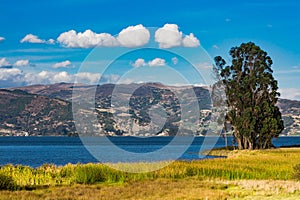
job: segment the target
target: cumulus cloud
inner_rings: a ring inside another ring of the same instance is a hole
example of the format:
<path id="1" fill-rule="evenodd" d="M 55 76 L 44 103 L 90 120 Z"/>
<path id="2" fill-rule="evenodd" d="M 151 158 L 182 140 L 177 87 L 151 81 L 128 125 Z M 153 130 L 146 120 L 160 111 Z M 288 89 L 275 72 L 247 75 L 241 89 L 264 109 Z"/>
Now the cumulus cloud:
<path id="1" fill-rule="evenodd" d="M 57 39 L 58 42 L 66 47 L 71 48 L 90 48 L 103 46 L 104 47 L 124 46 L 125 47 L 137 47 L 142 46 L 148 43 L 150 38 L 150 34 L 149 30 L 144 27 L 142 24 L 134 26 L 130 26 L 124 29 L 118 34 L 117 38 L 108 33 L 96 33 L 91 30 L 87 30 L 83 32 L 76 32 L 75 30 L 71 30 L 67 32 L 61 33 Z"/>
<path id="2" fill-rule="evenodd" d="M 19 67 L 28 66 L 29 64 L 29 60 L 25 59 L 27 60 L 20 60 L 16 61 L 13 65 L 15 67 Z"/>
<path id="3" fill-rule="evenodd" d="M 142 58 L 138 58 L 133 64 L 132 62 L 130 63 L 133 67 L 138 68 L 136 67 L 141 67 L 145 66 L 154 67 L 165 66 L 166 64 L 166 63 L 165 59 L 160 58 L 156 58 L 147 62 L 143 59 Z"/>
<path id="4" fill-rule="evenodd" d="M 107 33 L 102 33 L 98 34 L 90 30 L 86 30 L 85 32 L 78 32 L 78 33 L 74 30 L 70 30 L 70 31 L 62 33 L 57 39 L 57 41 L 66 47 L 71 48 L 91 48 L 99 46 L 103 46 L 108 47 L 116 46 L 118 45 L 118 41 L 111 35 Z"/>
<path id="5" fill-rule="evenodd" d="M 18 68 L 0 68 L 0 83 L 1 87 L 12 87 L 28 85 L 37 84 L 50 84 L 64 82 L 75 83 L 93 84 L 97 84 L 100 78 L 101 74 L 99 73 L 82 72 L 75 74 L 71 74 L 65 71 L 60 72 L 48 71 L 45 70 L 38 73 L 26 72 L 23 71 Z M 109 83 L 116 82 L 121 77 L 112 74 L 112 75 L 101 76 L 101 83 Z"/>
<path id="6" fill-rule="evenodd" d="M 162 48 L 169 48 L 181 46 L 188 47 L 198 47 L 200 44 L 199 40 L 195 37 L 193 33 L 190 33 L 190 34 L 183 37 L 183 34 L 179 29 L 178 25 L 174 24 L 166 24 L 161 28 L 157 29 L 157 31 L 155 33 L 155 41 L 159 43 L 159 47 Z"/>
<path id="7" fill-rule="evenodd" d="M 97 84 L 100 78 L 100 74 L 98 73 L 80 72 L 82 73 L 78 73 L 74 75 L 74 77 L 77 83 L 84 83 L 93 84 Z M 105 80 L 109 82 L 105 77 L 103 77 Z"/>
<path id="8" fill-rule="evenodd" d="M 179 32 L 179 30 L 178 25 L 174 24 L 165 24 L 163 27 L 158 29 L 155 33 L 155 41 L 159 43 L 159 47 L 162 48 L 169 48 L 173 47 L 180 46 L 182 41 L 182 32 Z"/>
<path id="9" fill-rule="evenodd" d="M 49 44 L 55 44 L 55 40 L 54 39 L 50 39 L 46 42 Z"/>
<path id="10" fill-rule="evenodd" d="M 66 68 L 70 67 L 72 63 L 68 60 L 65 61 L 57 63 L 56 63 L 51 67 L 56 68 Z"/>
<path id="11" fill-rule="evenodd" d="M 144 59 L 140 58 L 138 58 L 135 62 L 131 64 L 133 67 L 139 67 L 146 66 L 146 63 Z"/>
<path id="12" fill-rule="evenodd" d="M 45 71 L 41 71 L 41 72 L 33 74 L 34 73 L 25 73 L 23 74 L 25 83 L 30 85 L 33 84 L 50 84 L 64 82 L 74 83 L 75 81 L 78 83 L 92 84 L 96 84 L 100 78 L 100 74 L 98 73 L 83 72 L 75 74 L 70 74 L 66 71 L 58 72 Z"/>
<path id="13" fill-rule="evenodd" d="M 281 93 L 281 98 L 288 99 L 296 100 L 300 100 L 300 89 L 296 88 L 281 88 L 280 90 L 279 88 L 280 95 Z"/>
<path id="14" fill-rule="evenodd" d="M 0 61 L 0 68 L 11 67 L 11 64 L 5 59 L 7 58 L 1 58 Z"/>
<path id="15" fill-rule="evenodd" d="M 190 35 L 187 35 L 183 38 L 182 43 L 184 47 L 198 47 L 200 45 L 200 41 L 195 37 L 193 33 L 190 33 Z"/>
<path id="16" fill-rule="evenodd" d="M 141 24 L 132 26 L 125 28 L 115 37 L 108 33 L 96 33 L 91 30 L 87 30 L 83 32 L 76 32 L 75 30 L 71 30 L 60 34 L 58 38 L 57 37 L 57 42 L 64 46 L 68 48 L 83 48 L 106 47 L 112 47 L 119 46 L 132 48 L 136 47 L 140 47 L 145 45 L 149 43 L 150 37 L 150 33 L 148 29 Z M 155 41 L 159 43 L 159 48 L 169 48 L 181 46 L 186 47 L 198 47 L 200 44 L 199 40 L 195 37 L 193 33 L 185 36 L 183 34 L 179 29 L 178 25 L 174 24 L 165 24 L 164 26 L 156 30 L 155 35 Z M 54 43 L 53 40 L 47 42 L 50 43 Z"/>
<path id="17" fill-rule="evenodd" d="M 28 34 L 19 42 L 24 43 L 24 42 L 33 43 L 44 43 L 45 41 L 38 38 L 38 36 L 32 34 Z"/>
<path id="18" fill-rule="evenodd" d="M 144 26 L 140 24 L 135 26 L 130 26 L 122 30 L 118 35 L 117 39 L 122 46 L 127 47 L 139 47 L 144 45 L 148 43 L 150 38 L 150 34 L 149 30 L 144 27 Z"/>
<path id="19" fill-rule="evenodd" d="M 24 38 L 19 41 L 22 43 L 33 43 L 48 44 L 54 44 L 55 42 L 56 41 L 52 39 L 46 40 L 41 39 L 37 36 L 32 34 L 27 34 Z"/>
<path id="20" fill-rule="evenodd" d="M 5 68 L 0 68 L 0 80 L 2 80 L 2 81 L 4 80 L 15 79 L 13 78 L 22 74 L 22 71 L 20 69 L 14 68 L 7 69 Z"/>
<path id="21" fill-rule="evenodd" d="M 4 41 L 6 39 L 4 37 L 0 37 L 0 42 Z"/>
<path id="22" fill-rule="evenodd" d="M 160 58 L 156 58 L 152 60 L 148 62 L 148 63 L 150 67 L 154 67 L 165 66 L 166 65 L 166 61 L 164 59 Z"/>
<path id="23" fill-rule="evenodd" d="M 10 68 L 8 69 L 4 68 L 0 68 L 0 83 L 1 87 L 6 87 L 19 86 L 24 84 L 23 74 L 21 70 L 17 68 Z"/>
<path id="24" fill-rule="evenodd" d="M 174 65 L 178 64 L 178 58 L 177 57 L 173 57 L 172 60 L 172 62 Z"/>

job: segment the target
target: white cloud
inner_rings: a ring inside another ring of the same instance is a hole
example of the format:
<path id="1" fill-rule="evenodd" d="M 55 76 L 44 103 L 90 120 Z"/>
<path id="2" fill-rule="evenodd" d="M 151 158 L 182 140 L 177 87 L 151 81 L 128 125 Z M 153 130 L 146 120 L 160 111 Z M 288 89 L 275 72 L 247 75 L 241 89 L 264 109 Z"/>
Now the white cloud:
<path id="1" fill-rule="evenodd" d="M 300 100 L 300 89 L 296 88 L 282 88 L 280 89 L 279 90 L 279 91 L 281 95 L 280 97 L 286 99 Z"/>
<path id="2" fill-rule="evenodd" d="M 200 41 L 195 37 L 193 33 L 190 33 L 190 35 L 187 35 L 184 37 L 182 42 L 184 47 L 198 47 L 200 45 Z"/>
<path id="3" fill-rule="evenodd" d="M 173 47 L 180 46 L 182 41 L 182 32 L 179 32 L 178 27 L 178 25 L 174 24 L 166 24 L 161 28 L 157 29 L 157 30 L 155 33 L 155 41 L 159 43 L 159 47 L 162 48 L 169 48 Z"/>
<path id="4" fill-rule="evenodd" d="M 65 61 L 57 63 L 56 63 L 51 67 L 56 68 L 65 68 L 70 67 L 72 63 L 68 60 Z"/>
<path id="5" fill-rule="evenodd" d="M 43 71 L 39 72 L 41 73 L 34 73 L 36 74 L 30 73 L 24 74 L 24 79 L 27 85 L 28 84 L 50 84 L 63 82 L 67 82 L 72 83 L 76 81 L 78 83 L 92 84 L 96 84 L 100 78 L 100 74 L 96 73 L 83 72 L 75 74 L 70 74 L 65 71 L 59 72 Z"/>
<path id="6" fill-rule="evenodd" d="M 139 67 L 146 66 L 146 63 L 144 59 L 140 58 L 138 58 L 135 62 L 131 64 L 133 67 Z"/>
<path id="7" fill-rule="evenodd" d="M 20 86 L 24 84 L 24 79 L 23 74 L 21 70 L 17 68 L 10 68 L 8 69 L 4 68 L 0 68 L 0 84 L 2 88 L 5 87 Z"/>
<path id="8" fill-rule="evenodd" d="M 11 87 L 28 85 L 37 84 L 50 84 L 64 82 L 74 83 L 76 80 L 76 83 L 93 84 L 97 84 L 100 78 L 100 74 L 98 73 L 83 72 L 75 74 L 71 74 L 65 71 L 60 72 L 48 71 L 45 70 L 37 73 L 27 72 L 22 71 L 18 68 L 0 68 L 0 83 L 1 87 Z M 121 78 L 117 75 L 111 74 L 113 75 L 101 76 L 101 83 L 108 83 L 115 82 Z"/>
<path id="9" fill-rule="evenodd" d="M 0 37 L 0 42 L 4 41 L 6 39 L 4 37 Z"/>
<path id="10" fill-rule="evenodd" d="M 218 45 L 213 45 L 213 48 L 217 50 L 219 50 L 220 49 Z"/>
<path id="11" fill-rule="evenodd" d="M 62 33 L 57 39 L 57 41 L 66 47 L 71 48 L 90 48 L 100 46 L 110 47 L 118 45 L 118 41 L 111 35 L 107 33 L 102 33 L 98 34 L 90 30 L 86 30 L 85 32 L 78 32 L 78 33 L 74 30 L 70 30 L 70 31 Z"/>
<path id="12" fill-rule="evenodd" d="M 91 30 L 87 30 L 83 32 L 77 32 L 73 30 L 61 33 L 57 39 L 57 42 L 64 46 L 68 48 L 83 48 L 106 47 L 111 47 L 120 46 L 132 48 L 136 47 L 140 47 L 145 45 L 149 43 L 150 37 L 150 33 L 148 29 L 141 24 L 134 26 L 129 26 L 125 28 L 115 37 L 108 33 L 96 33 Z M 198 47 L 200 44 L 199 40 L 191 32 L 189 35 L 183 36 L 183 33 L 179 31 L 178 25 L 174 24 L 165 24 L 164 26 L 156 30 L 155 35 L 155 41 L 159 43 L 159 48 L 169 48 L 181 46 L 188 47 Z M 55 41 L 51 40 L 46 41 L 50 44 L 56 43 Z"/>
<path id="13" fill-rule="evenodd" d="M 226 18 L 225 21 L 226 22 L 231 22 L 231 19 L 230 18 Z"/>
<path id="14" fill-rule="evenodd" d="M 147 29 L 142 25 L 141 24 L 134 26 L 130 26 L 122 30 L 118 35 L 117 39 L 123 47 L 139 47 L 144 45 L 148 43 L 150 38 L 150 33 L 148 29 Z"/>
<path id="15" fill-rule="evenodd" d="M 1 69 L 0 67 L 0 79 L 1 81 L 6 80 L 11 80 L 9 79 L 13 80 L 16 76 L 18 76 L 22 75 L 22 71 L 20 69 L 14 68 L 7 69 L 3 68 Z"/>
<path id="16" fill-rule="evenodd" d="M 276 74 L 289 74 L 296 73 L 300 73 L 300 69 L 298 68 L 291 68 L 293 69 L 282 70 L 278 70 L 277 69 Z"/>
<path id="17" fill-rule="evenodd" d="M 76 78 L 76 82 L 79 83 L 80 83 L 97 84 L 100 78 L 100 74 L 98 73 L 81 72 L 81 73 L 76 74 L 75 73 L 74 78 Z"/>
<path id="18" fill-rule="evenodd" d="M 7 62 L 6 58 L 2 58 L 1 60 L 0 58 L 0 69 L 1 67 L 3 68 L 7 67 L 6 68 L 10 67 L 8 68 L 15 67 L 19 67 L 28 66 L 29 64 L 29 60 L 18 60 L 13 64 L 11 64 L 8 60 Z"/>
<path id="19" fill-rule="evenodd" d="M 165 66 L 166 64 L 166 63 L 165 59 L 160 58 L 156 58 L 147 62 L 143 59 L 142 58 L 138 58 L 133 64 L 132 62 L 130 63 L 133 67 L 137 68 L 138 67 L 146 66 L 153 67 Z M 176 58 L 174 57 L 174 59 L 178 59 Z M 172 60 L 173 62 L 173 59 Z"/>
<path id="20" fill-rule="evenodd" d="M 28 34 L 19 42 L 24 43 L 24 42 L 35 43 L 45 43 L 45 41 L 38 38 L 38 36 L 32 34 Z"/>
<path id="21" fill-rule="evenodd" d="M 49 44 L 55 44 L 55 40 L 54 39 L 50 39 L 46 42 Z"/>
<path id="22" fill-rule="evenodd" d="M 178 25 L 174 24 L 166 24 L 161 28 L 157 29 L 157 31 L 155 33 L 155 41 L 159 43 L 159 47 L 162 48 L 169 48 L 181 46 L 188 47 L 198 47 L 200 44 L 199 40 L 195 37 L 193 33 L 190 33 L 190 34 L 183 37 L 183 33 L 179 31 L 179 29 Z"/>
<path id="23" fill-rule="evenodd" d="M 61 71 L 63 72 L 60 72 L 56 74 L 52 77 L 51 78 L 52 82 L 72 82 L 73 80 L 73 79 L 72 75 L 69 74 L 65 71 Z"/>
<path id="24" fill-rule="evenodd" d="M 153 59 L 153 60 L 148 62 L 148 63 L 150 67 L 154 67 L 165 66 L 166 64 L 165 60 L 161 58 L 157 58 Z"/>
<path id="25" fill-rule="evenodd" d="M 174 65 L 178 64 L 178 58 L 177 57 L 173 57 L 172 60 L 172 62 Z"/>
<path id="26" fill-rule="evenodd" d="M 137 47 L 142 46 L 148 43 L 150 38 L 150 34 L 149 30 L 144 27 L 142 24 L 134 26 L 130 26 L 122 30 L 116 38 L 108 33 L 96 33 L 90 30 L 87 30 L 83 32 L 76 32 L 75 30 L 71 30 L 67 32 L 61 33 L 57 40 L 61 44 L 69 48 L 91 48 L 99 46 L 110 47 L 118 46 L 131 47 Z"/>
<path id="27" fill-rule="evenodd" d="M 13 65 L 15 67 L 19 67 L 28 66 L 29 64 L 29 60 L 20 60 L 16 61 Z"/>
<path id="28" fill-rule="evenodd" d="M 7 67 L 12 65 L 5 59 L 7 58 L 1 58 L 0 61 L 0 67 Z"/>
<path id="29" fill-rule="evenodd" d="M 212 64 L 210 64 L 206 62 L 202 63 L 200 63 L 195 66 L 199 69 L 207 70 L 212 69 L 213 69 L 213 68 Z"/>
<path id="30" fill-rule="evenodd" d="M 53 44 L 56 42 L 52 39 L 49 39 L 48 41 L 41 39 L 37 36 L 32 34 L 27 34 L 24 38 L 20 40 L 21 43 L 25 43 L 25 42 L 29 43 L 33 43 L 48 44 Z"/>

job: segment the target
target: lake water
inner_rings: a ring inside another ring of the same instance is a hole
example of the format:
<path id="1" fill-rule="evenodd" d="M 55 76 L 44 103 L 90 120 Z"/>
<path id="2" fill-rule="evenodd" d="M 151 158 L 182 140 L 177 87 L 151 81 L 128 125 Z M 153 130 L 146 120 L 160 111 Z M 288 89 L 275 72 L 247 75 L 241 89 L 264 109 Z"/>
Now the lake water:
<path id="1" fill-rule="evenodd" d="M 0 137 L 0 165 L 11 164 L 21 164 L 36 167 L 46 163 L 52 163 L 56 165 L 64 165 L 68 163 L 110 162 L 125 162 L 171 160 L 175 158 L 187 160 L 210 158 L 210 156 L 205 156 L 199 155 L 199 151 L 212 148 L 225 146 L 225 142 L 223 138 L 213 137 L 194 137 L 191 144 L 184 137 L 178 138 L 177 136 L 177 141 L 172 143 L 175 137 L 156 137 L 146 138 L 124 137 L 104 137 L 95 139 L 91 138 L 88 139 L 89 143 L 84 140 L 85 146 L 79 137 Z M 300 137 L 281 137 L 272 141 L 276 147 L 282 146 L 300 145 Z M 231 137 L 228 143 L 231 144 Z M 107 144 L 107 141 L 112 142 Z"/>

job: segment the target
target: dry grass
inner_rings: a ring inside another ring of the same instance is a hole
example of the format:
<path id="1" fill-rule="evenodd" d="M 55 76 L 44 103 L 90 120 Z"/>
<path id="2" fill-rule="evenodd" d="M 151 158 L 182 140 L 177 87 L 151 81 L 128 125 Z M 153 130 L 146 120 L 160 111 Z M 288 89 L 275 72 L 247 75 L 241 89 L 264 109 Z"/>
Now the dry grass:
<path id="1" fill-rule="evenodd" d="M 142 199 L 208 199 L 225 199 L 229 197 L 225 190 L 228 187 L 222 183 L 209 182 L 192 179 L 185 179 L 178 181 L 163 179 L 158 179 L 156 180 L 140 181 L 128 183 L 123 185 L 82 185 L 55 187 L 46 189 L 31 191 L 22 191 L 12 192 L 4 191 L 0 192 L 0 199 L 92 199 Z"/>
<path id="2" fill-rule="evenodd" d="M 280 181 L 274 180 L 270 181 L 260 180 L 259 181 L 253 180 L 228 181 L 220 180 L 201 180 L 194 178 L 188 178 L 179 180 L 162 179 L 132 182 L 121 185 L 117 184 L 76 185 L 72 186 L 51 187 L 46 189 L 39 189 L 31 191 L 17 191 L 13 192 L 9 191 L 0 191 L 0 199 L 34 199 L 77 199 L 84 200 L 109 199 L 107 200 L 116 199 L 178 199 L 258 199 L 256 200 L 265 199 L 292 199 L 296 200 L 300 199 L 300 182 L 292 181 Z"/>
<path id="3" fill-rule="evenodd" d="M 225 155 L 229 158 L 221 159 L 215 159 L 187 162 L 179 161 L 175 162 L 160 170 L 148 173 L 126 173 L 115 170 L 100 164 L 74 165 L 67 165 L 62 167 L 58 167 L 51 165 L 46 165 L 35 170 L 31 168 L 22 166 L 8 166 L 1 168 L 1 172 L 12 177 L 18 184 L 26 188 L 26 186 L 33 186 L 34 190 L 30 191 L 26 190 L 16 191 L 0 191 L 0 199 L 116 199 L 296 199 L 300 199 L 300 182 L 293 179 L 293 166 L 300 163 L 300 148 L 291 148 L 289 149 L 281 149 L 249 151 L 242 151 L 214 150 L 211 154 Z M 136 163 L 132 164 L 119 164 L 125 167 L 134 169 L 146 165 L 145 163 Z M 79 183 L 91 183 L 89 184 L 77 184 Z"/>

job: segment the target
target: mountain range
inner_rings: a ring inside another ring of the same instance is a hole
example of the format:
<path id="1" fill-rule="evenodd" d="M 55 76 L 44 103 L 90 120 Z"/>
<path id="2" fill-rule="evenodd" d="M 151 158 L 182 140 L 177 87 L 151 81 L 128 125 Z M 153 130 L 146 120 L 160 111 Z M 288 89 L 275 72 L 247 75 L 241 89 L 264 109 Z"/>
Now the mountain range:
<path id="1" fill-rule="evenodd" d="M 48 85 L 35 85 L 16 88 L 0 89 L 0 135 L 11 136 L 50 135 L 77 135 L 76 129 L 85 130 L 86 134 L 99 135 L 147 136 L 152 135 L 174 135 L 178 132 L 183 135 L 206 135 L 211 117 L 211 102 L 209 88 L 192 86 L 195 96 L 189 96 L 189 88 L 185 86 L 168 86 L 158 83 L 135 84 L 135 83 L 122 85 L 106 84 L 97 86 L 81 85 L 76 85 L 69 83 L 59 83 Z M 285 126 L 283 134 L 290 135 L 300 134 L 300 101 L 296 101 L 284 99 L 279 99 L 278 104 L 282 113 Z M 94 90 L 95 104 L 94 109 L 78 110 L 75 112 L 88 113 L 92 113 L 97 116 L 96 120 L 91 122 L 92 126 L 83 128 L 84 124 L 74 123 L 72 108 L 72 103 L 79 104 L 78 99 L 74 99 L 73 91 L 77 91 L 77 93 L 86 94 Z M 199 113 L 197 119 L 195 119 L 195 101 L 191 100 L 196 98 Z M 184 109 L 184 116 L 187 123 L 182 122 L 182 109 Z M 158 126 L 152 126 L 151 120 L 157 122 Z M 121 103 L 128 102 L 128 108 Z M 117 97 L 114 93 L 117 87 L 118 92 Z M 184 97 L 183 101 L 179 97 Z M 112 103 L 115 99 L 116 103 Z M 188 123 L 190 121 L 194 123 Z"/>

